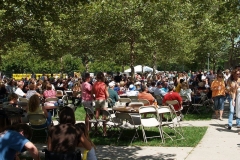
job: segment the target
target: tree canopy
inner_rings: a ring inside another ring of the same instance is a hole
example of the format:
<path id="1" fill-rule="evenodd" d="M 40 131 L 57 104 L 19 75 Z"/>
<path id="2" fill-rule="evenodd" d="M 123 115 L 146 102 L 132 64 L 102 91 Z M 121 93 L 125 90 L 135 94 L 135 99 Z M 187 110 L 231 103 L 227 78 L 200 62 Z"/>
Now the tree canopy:
<path id="1" fill-rule="evenodd" d="M 64 1 L 58 0 L 53 1 L 49 0 L 23 0 L 11 1 L 4 0 L 0 2 L 0 66 L 2 71 L 27 72 L 57 72 L 88 71 L 92 72 L 103 71 L 115 72 L 124 70 L 124 67 L 131 67 L 133 75 L 134 66 L 139 64 L 151 66 L 155 69 L 164 70 L 206 69 L 208 55 L 210 54 L 210 68 L 215 69 L 221 67 L 232 67 L 240 63 L 236 60 L 239 56 L 240 15 L 239 0 L 228 1 L 224 0 L 208 0 L 202 1 L 190 0 L 186 1 L 180 0 L 171 1 L 167 0 L 163 0 L 159 1 L 155 0 L 99 0 L 92 1 L 84 0 L 68 0 Z"/>

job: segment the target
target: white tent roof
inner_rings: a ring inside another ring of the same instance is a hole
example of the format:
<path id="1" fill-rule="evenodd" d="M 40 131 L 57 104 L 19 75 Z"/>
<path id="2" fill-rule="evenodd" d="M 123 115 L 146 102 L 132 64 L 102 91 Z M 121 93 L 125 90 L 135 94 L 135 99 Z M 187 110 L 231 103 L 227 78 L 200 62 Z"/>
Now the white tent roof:
<path id="1" fill-rule="evenodd" d="M 139 73 L 142 72 L 142 65 L 138 65 L 134 67 L 134 69 L 135 73 Z M 153 68 L 146 66 L 143 67 L 143 72 L 153 72 Z M 131 68 L 128 69 L 123 72 L 131 72 Z"/>

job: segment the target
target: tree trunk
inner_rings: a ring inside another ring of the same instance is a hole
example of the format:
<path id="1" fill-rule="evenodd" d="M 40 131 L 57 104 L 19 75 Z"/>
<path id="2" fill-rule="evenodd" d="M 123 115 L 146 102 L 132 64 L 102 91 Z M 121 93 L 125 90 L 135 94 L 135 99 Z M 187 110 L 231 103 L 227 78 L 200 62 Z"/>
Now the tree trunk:
<path id="1" fill-rule="evenodd" d="M 156 69 L 156 51 L 154 51 L 152 60 L 153 68 L 153 73 L 152 71 L 153 76 L 154 77 L 152 77 L 155 82 L 156 78 L 156 75 L 155 77 Z"/>
<path id="2" fill-rule="evenodd" d="M 135 74 L 134 67 L 134 61 L 135 63 L 134 58 L 134 53 L 135 55 L 134 48 L 134 39 L 132 38 L 130 42 L 130 57 L 131 63 L 130 61 L 131 75 L 131 81 L 134 81 L 135 79 L 135 75 L 134 72 Z"/>

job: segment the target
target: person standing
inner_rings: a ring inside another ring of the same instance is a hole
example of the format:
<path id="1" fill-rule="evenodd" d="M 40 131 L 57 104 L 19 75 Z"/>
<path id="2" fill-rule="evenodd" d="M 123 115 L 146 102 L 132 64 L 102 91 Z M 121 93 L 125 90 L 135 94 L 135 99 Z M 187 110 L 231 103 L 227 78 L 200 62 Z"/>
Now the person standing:
<path id="1" fill-rule="evenodd" d="M 95 99 L 96 116 L 97 120 L 98 119 L 100 114 L 100 110 L 108 110 L 108 105 L 107 100 L 109 96 L 108 90 L 106 84 L 104 83 L 105 79 L 103 72 L 99 72 L 96 77 L 97 81 L 93 84 L 92 93 L 92 97 L 96 98 Z M 106 123 L 103 123 L 103 136 L 107 136 L 106 133 Z M 103 117 L 104 121 L 106 118 L 104 115 Z"/>
<path id="2" fill-rule="evenodd" d="M 90 83 L 90 79 L 91 81 L 90 75 L 89 73 L 85 73 L 84 80 L 85 78 L 84 84 L 83 82 L 81 87 L 82 89 L 81 95 L 82 99 L 82 103 L 84 107 L 89 108 L 93 111 L 94 111 L 93 105 L 91 91 L 92 93 L 92 85 Z M 88 132 L 89 131 L 91 124 L 90 122 L 89 124 L 89 117 L 87 116 L 87 112 L 85 118 L 85 123 L 87 127 Z"/>
<path id="3" fill-rule="evenodd" d="M 231 72 L 231 75 L 227 81 L 226 93 L 229 95 L 228 98 L 229 105 L 230 109 L 228 123 L 228 129 L 231 130 L 232 126 L 233 117 L 234 113 L 234 109 L 236 105 L 235 103 L 236 97 L 238 86 L 237 79 L 238 81 L 238 76 L 240 72 L 236 69 Z M 237 122 L 237 127 L 240 127 L 240 124 L 238 119 Z"/>
<path id="4" fill-rule="evenodd" d="M 216 118 L 222 121 L 223 120 L 222 118 L 224 107 L 225 91 L 225 83 L 223 78 L 223 73 L 219 72 L 217 74 L 217 78 L 212 82 L 211 87 L 212 93 L 212 97 L 214 101 L 215 113 L 215 118 Z"/>

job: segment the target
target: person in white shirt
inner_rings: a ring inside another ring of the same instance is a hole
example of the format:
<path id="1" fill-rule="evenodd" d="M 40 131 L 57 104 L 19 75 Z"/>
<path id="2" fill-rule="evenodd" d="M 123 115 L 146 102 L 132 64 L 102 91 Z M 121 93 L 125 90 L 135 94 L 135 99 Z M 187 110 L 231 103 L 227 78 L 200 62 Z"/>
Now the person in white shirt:
<path id="1" fill-rule="evenodd" d="M 228 69 L 226 69 L 225 72 L 224 76 L 224 80 L 227 84 L 227 81 L 231 75 L 232 74 L 230 74 Z"/>
<path id="2" fill-rule="evenodd" d="M 23 82 L 18 82 L 18 87 L 15 92 L 15 95 L 16 93 L 19 97 L 23 97 L 27 95 L 22 91 L 24 84 Z"/>
<path id="3" fill-rule="evenodd" d="M 136 88 L 132 83 L 129 87 L 129 89 L 126 93 L 127 96 L 137 96 L 139 92 L 140 91 L 135 91 L 135 87 Z"/>

